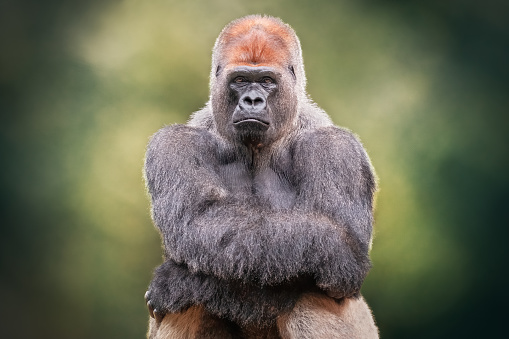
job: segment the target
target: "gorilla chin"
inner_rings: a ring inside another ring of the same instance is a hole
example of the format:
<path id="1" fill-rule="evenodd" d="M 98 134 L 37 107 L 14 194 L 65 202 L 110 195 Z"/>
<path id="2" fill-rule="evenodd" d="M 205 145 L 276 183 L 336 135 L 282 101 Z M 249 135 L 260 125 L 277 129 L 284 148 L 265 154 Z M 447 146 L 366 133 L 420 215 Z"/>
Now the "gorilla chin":
<path id="1" fill-rule="evenodd" d="M 248 118 L 232 122 L 235 129 L 243 144 L 249 147 L 259 148 L 263 146 L 264 142 L 263 141 L 267 137 L 266 133 L 270 126 L 270 123 L 256 118 Z"/>

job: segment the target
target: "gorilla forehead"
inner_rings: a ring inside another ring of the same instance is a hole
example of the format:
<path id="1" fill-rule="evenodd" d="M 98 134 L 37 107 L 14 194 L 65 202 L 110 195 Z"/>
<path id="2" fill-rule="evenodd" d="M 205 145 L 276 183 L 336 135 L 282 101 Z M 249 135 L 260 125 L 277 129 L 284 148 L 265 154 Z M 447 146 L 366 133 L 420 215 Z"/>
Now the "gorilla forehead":
<path id="1" fill-rule="evenodd" d="M 236 66 L 271 67 L 283 73 L 283 80 L 288 74 L 295 79 L 294 90 L 302 97 L 306 97 L 306 80 L 301 49 L 299 40 L 294 30 L 280 19 L 269 16 L 250 15 L 233 21 L 222 30 L 216 41 L 213 49 L 210 79 L 211 96 L 214 102 L 213 92 L 221 92 L 224 85 L 225 78 L 221 76 L 228 72 L 231 68 Z"/>

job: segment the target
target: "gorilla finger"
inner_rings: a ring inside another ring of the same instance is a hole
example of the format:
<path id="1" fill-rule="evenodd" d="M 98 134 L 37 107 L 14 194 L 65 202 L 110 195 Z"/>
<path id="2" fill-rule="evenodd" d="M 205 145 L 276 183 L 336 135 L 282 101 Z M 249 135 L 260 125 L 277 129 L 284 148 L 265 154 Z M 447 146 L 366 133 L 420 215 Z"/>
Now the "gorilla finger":
<path id="1" fill-rule="evenodd" d="M 155 318 L 154 312 L 154 308 L 152 304 L 152 301 L 148 301 L 147 304 L 148 309 L 149 313 L 152 318 Z"/>
<path id="2" fill-rule="evenodd" d="M 153 313 L 154 314 L 154 318 L 158 324 L 159 323 L 163 320 L 163 319 L 166 314 L 166 312 L 158 311 L 160 310 L 155 309 Z"/>
<path id="3" fill-rule="evenodd" d="M 326 293 L 328 296 L 334 299 L 341 299 L 345 297 L 345 293 L 341 291 L 335 291 L 327 290 Z"/>

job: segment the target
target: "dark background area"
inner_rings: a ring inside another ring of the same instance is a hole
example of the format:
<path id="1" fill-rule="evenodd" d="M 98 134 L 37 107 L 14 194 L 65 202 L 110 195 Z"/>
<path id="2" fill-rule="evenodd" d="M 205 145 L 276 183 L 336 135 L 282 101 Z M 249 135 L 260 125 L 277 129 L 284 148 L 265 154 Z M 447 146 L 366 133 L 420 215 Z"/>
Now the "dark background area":
<path id="1" fill-rule="evenodd" d="M 0 337 L 11 338 L 143 338 L 148 315 L 142 298 L 154 267 L 162 260 L 159 237 L 152 225 L 142 175 L 144 149 L 150 135 L 165 124 L 185 122 L 190 113 L 202 107 L 207 100 L 211 48 L 222 27 L 232 19 L 251 13 L 263 13 L 281 17 L 295 29 L 302 42 L 310 96 L 331 115 L 334 121 L 360 135 L 380 178 L 372 258 L 373 267 L 362 290 L 374 313 L 383 338 L 500 338 L 507 334 L 508 273 L 509 179 L 509 4 L 504 1 L 238 1 L 78 1 L 0 0 Z"/>

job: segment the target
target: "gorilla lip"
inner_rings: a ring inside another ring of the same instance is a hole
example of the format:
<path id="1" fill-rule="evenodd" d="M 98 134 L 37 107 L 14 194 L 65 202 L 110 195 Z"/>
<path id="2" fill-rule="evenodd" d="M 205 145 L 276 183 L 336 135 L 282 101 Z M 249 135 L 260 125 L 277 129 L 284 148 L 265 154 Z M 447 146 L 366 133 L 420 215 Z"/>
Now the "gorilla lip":
<path id="1" fill-rule="evenodd" d="M 264 121 L 260 119 L 252 118 L 247 118 L 245 119 L 244 119 L 233 121 L 234 126 L 235 125 L 239 125 L 243 123 L 255 123 L 263 125 L 267 127 L 270 125 L 269 122 Z"/>

